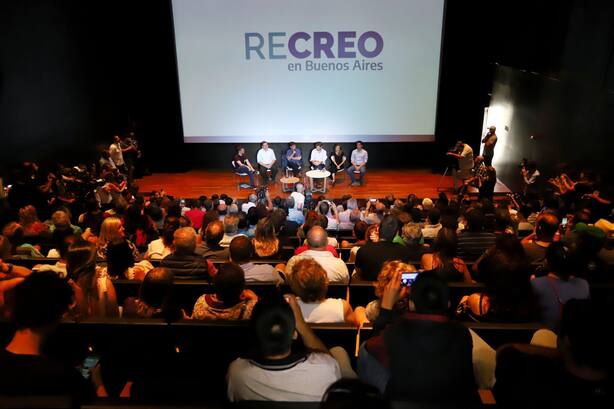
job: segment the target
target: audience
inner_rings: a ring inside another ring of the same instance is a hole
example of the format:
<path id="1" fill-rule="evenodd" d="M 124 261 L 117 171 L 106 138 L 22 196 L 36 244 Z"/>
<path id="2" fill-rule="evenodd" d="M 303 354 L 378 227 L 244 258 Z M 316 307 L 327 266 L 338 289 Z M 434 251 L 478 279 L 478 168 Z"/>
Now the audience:
<path id="1" fill-rule="evenodd" d="M 527 236 L 521 241 L 529 263 L 534 264 L 544 264 L 546 257 L 546 253 L 547 249 L 554 239 L 559 227 L 559 221 L 556 215 L 544 212 L 537 217 L 535 228 L 535 232 Z"/>
<path id="2" fill-rule="evenodd" d="M 447 228 L 441 228 L 438 233 L 434 243 L 432 252 L 423 254 L 421 260 L 422 269 L 427 270 L 431 270 L 445 280 L 449 282 L 454 282 L 463 281 L 467 283 L 473 282 L 471 275 L 464 261 L 456 256 L 456 251 L 458 246 L 458 242 L 456 233 L 453 229 Z"/>
<path id="3" fill-rule="evenodd" d="M 274 299 L 260 301 L 254 309 L 250 323 L 255 342 L 253 354 L 247 358 L 239 358 L 230 364 L 227 377 L 228 381 L 227 395 L 231 402 L 247 400 L 261 400 L 293 402 L 304 401 L 321 401 L 328 387 L 343 376 L 339 363 L 306 323 L 294 297 L 286 296 L 287 301 Z M 292 343 L 299 335 L 305 348 L 304 350 L 293 350 Z"/>
<path id="4" fill-rule="evenodd" d="M 395 236 L 398 230 L 399 223 L 395 217 L 391 216 L 386 216 L 380 224 L 379 231 L 379 241 L 368 243 L 357 251 L 355 267 L 357 273 L 362 280 L 375 281 L 385 261 L 398 260 L 405 262 L 413 261 L 411 252 L 404 246 L 393 242 Z"/>
<path id="5" fill-rule="evenodd" d="M 258 221 L 255 231 L 255 235 L 253 239 L 254 253 L 255 258 L 266 259 L 275 259 L 279 256 L 280 244 L 275 231 L 275 227 L 270 217 L 266 217 Z"/>
<path id="6" fill-rule="evenodd" d="M 567 405 L 580 406 L 611 406 L 611 355 L 604 345 L 611 337 L 606 321 L 612 313 L 607 305 L 582 324 L 576 318 L 598 307 L 580 307 L 573 320 L 561 312 L 591 297 L 607 300 L 609 288 L 589 285 L 612 282 L 612 204 L 600 181 L 588 172 L 568 172 L 573 192 L 534 191 L 500 199 L 440 196 L 435 200 L 409 195 L 406 203 L 389 194 L 384 200 L 359 200 L 344 195 L 339 206 L 325 196 L 315 197 L 299 183 L 290 198 L 250 195 L 246 203 L 223 194 L 179 201 L 161 191 L 143 194 L 108 162 L 100 168 L 54 166 L 54 176 L 26 163 L 25 179 L 6 180 L 18 188 L 8 190 L 8 200 L 0 196 L 0 316 L 17 321 L 29 281 L 52 275 L 56 283 L 47 278 L 45 292 L 27 314 L 42 317 L 44 329 L 21 327 L 1 359 L 10 371 L 18 364 L 16 379 L 2 378 L 15 395 L 32 385 L 32 394 L 58 392 L 85 402 L 93 397 L 90 383 L 75 383 L 65 370 L 46 389 L 41 386 L 41 345 L 63 314 L 56 309 L 43 310 L 53 295 L 64 297 L 59 281 L 65 279 L 74 302 L 65 303 L 73 319 L 160 318 L 170 323 L 185 318 L 229 321 L 250 319 L 254 329 L 259 318 L 258 305 L 270 306 L 278 321 L 261 324 L 255 350 L 230 365 L 228 391 L 230 399 L 319 400 L 326 393 L 326 407 L 343 402 L 342 394 L 360 388 L 344 351 L 318 346 L 313 354 L 313 339 L 306 341 L 307 352 L 288 344 L 296 332 L 309 339 L 305 322 L 359 326 L 368 321 L 375 323 L 375 335 L 361 348 L 359 363 L 362 377 L 378 387 L 395 404 L 474 406 L 476 387 L 491 389 L 495 383 L 496 352 L 475 333 L 446 320 L 453 309 L 461 319 L 502 323 L 492 342 L 510 341 L 506 324 L 541 321 L 544 326 L 559 332 L 558 349 L 542 349 L 556 346 L 557 334 L 544 328 L 534 335 L 531 346 L 515 344 L 502 349 L 498 358 L 496 394 L 500 407 Z M 186 390 L 201 390 L 191 385 L 192 372 L 170 366 L 160 357 L 168 352 L 176 363 L 196 357 L 188 341 L 171 339 L 172 346 L 160 352 L 164 339 L 144 339 L 142 347 L 151 346 L 152 363 L 183 380 Z M 464 297 L 455 310 L 441 281 L 479 284 L 480 291 Z M 122 362 L 121 348 L 107 347 L 102 333 L 100 346 L 94 340 L 86 346 L 104 356 L 102 370 L 111 371 L 107 358 L 128 369 L 133 363 Z M 272 304 L 270 297 L 285 281 L 298 297 Z M 354 278 L 372 281 L 375 294 L 369 294 L 363 283 L 342 287 L 350 281 L 348 266 L 355 262 Z M 399 275 L 415 271 L 419 260 L 422 270 L 410 288 L 401 287 Z M 117 396 L 128 380 L 107 374 L 109 390 Z M 75 171 L 91 172 L 94 183 L 76 188 Z M 202 291 L 200 282 L 174 284 L 185 279 L 207 279 L 215 292 Z M 143 390 L 132 384 L 133 396 L 153 396 L 164 387 Z M 329 296 L 328 283 L 347 292 L 346 300 Z M 202 324 L 194 323 L 169 325 L 170 333 Z M 16 343 L 31 342 L 29 352 L 9 348 Z M 57 344 L 73 347 L 62 328 Z M 374 389 L 364 388 L 374 402 L 384 402 Z M 121 281 L 122 277 L 142 281 L 140 288 Z M 212 362 L 229 352 L 221 347 L 219 356 L 206 355 Z M 283 324 L 284 311 L 291 314 L 292 325 Z M 68 324 L 79 333 L 86 324 Z M 27 369 L 32 368 L 33 379 L 23 380 Z M 201 298 L 188 295 L 197 285 Z M 351 310 L 350 296 L 354 303 L 367 305 Z M 259 305 L 250 286 L 263 298 Z M 106 391 L 100 381 L 96 386 L 101 395 Z M 91 376 L 101 379 L 99 365 Z M 122 394 L 132 393 L 129 381 Z M 224 262 L 218 273 L 213 262 Z M 329 386 L 341 376 L 350 378 Z M 206 379 L 223 378 L 212 372 Z M 71 214 L 80 215 L 72 224 Z M 185 362 L 188 368 L 199 362 Z"/>
<path id="7" fill-rule="evenodd" d="M 326 232 L 322 227 L 316 226 L 311 228 L 307 234 L 308 250 L 301 253 L 290 258 L 286 266 L 286 272 L 289 277 L 293 276 L 295 269 L 295 265 L 302 260 L 309 259 L 313 259 L 317 264 L 323 268 L 330 282 L 338 282 L 345 283 L 349 282 L 349 272 L 347 266 L 341 259 L 336 257 L 328 251 L 327 247 L 328 237 Z"/>
<path id="8" fill-rule="evenodd" d="M 485 231 L 486 220 L 483 211 L 476 207 L 468 210 L 465 217 L 467 224 L 466 228 L 458 235 L 458 244 L 457 253 L 460 258 L 466 261 L 472 261 L 478 259 L 484 252 L 495 244 L 496 237 L 494 233 Z"/>
<path id="9" fill-rule="evenodd" d="M 182 318 L 182 314 L 180 310 L 173 305 L 173 292 L 172 292 L 174 277 L 173 273 L 169 269 L 163 268 L 154 268 L 146 274 L 140 287 L 138 297 L 129 297 L 124 301 L 122 313 L 122 317 L 135 318 L 162 318 L 170 322 Z"/>
<path id="10" fill-rule="evenodd" d="M 239 232 L 238 223 L 239 225 L 239 216 L 236 214 L 228 214 L 224 219 L 223 226 L 224 224 L 224 234 L 222 239 L 219 243 L 219 246 L 226 248 L 230 246 L 232 239 L 243 234 Z"/>
<path id="11" fill-rule="evenodd" d="M 192 319 L 207 320 L 246 320 L 250 318 L 252 311 L 258 300 L 258 298 L 254 292 L 245 288 L 245 276 L 243 270 L 238 264 L 232 263 L 225 263 L 219 269 L 213 280 L 215 294 L 204 294 L 197 300 L 193 308 Z"/>
<path id="12" fill-rule="evenodd" d="M 574 277 L 571 273 L 571 268 L 568 251 L 562 242 L 556 242 L 549 245 L 546 252 L 546 268 L 548 272 L 546 276 L 538 277 L 533 277 L 531 284 L 533 292 L 536 298 L 536 302 L 540 310 L 541 320 L 548 328 L 553 329 L 557 328 L 561 318 L 561 313 L 566 302 L 572 299 L 586 299 L 590 298 L 588 282 L 581 278 Z"/>
<path id="13" fill-rule="evenodd" d="M 42 352 L 46 340 L 50 336 L 73 301 L 73 290 L 67 282 L 51 272 L 33 273 L 15 288 L 15 303 L 13 309 L 13 321 L 15 325 L 15 334 L 6 347 L 0 351 L 0 396 L 68 396 L 73 399 L 73 404 L 87 403 L 95 398 L 97 388 L 102 394 L 104 389 L 101 380 L 99 366 L 92 369 L 91 381 L 86 380 L 74 367 L 46 356 Z"/>
<path id="14" fill-rule="evenodd" d="M 352 308 L 346 300 L 340 299 L 326 298 L 329 280 L 326 272 L 322 266 L 315 260 L 311 258 L 304 258 L 294 263 L 289 280 L 292 290 L 297 296 L 297 302 L 306 321 L 310 323 L 339 323 L 346 322 L 358 325 L 363 321 L 362 316 L 353 312 Z"/>
<path id="15" fill-rule="evenodd" d="M 210 261 L 195 253 L 196 247 L 196 233 L 192 227 L 183 227 L 178 229 L 174 233 L 173 248 L 173 252 L 161 260 L 160 266 L 170 269 L 176 278 L 191 278 L 208 279 L 215 275 L 216 270 L 214 266 Z"/>
<path id="16" fill-rule="evenodd" d="M 536 345 L 510 344 L 502 347 L 497 353 L 496 380 L 494 392 L 498 407 L 509 408 L 529 407 L 534 408 L 552 407 L 571 408 L 611 408 L 614 403 L 614 384 L 612 380 L 613 357 L 612 350 L 612 327 L 603 324 L 611 319 L 611 310 L 607 310 L 588 300 L 569 300 L 563 307 L 562 320 L 555 349 Z"/>
<path id="17" fill-rule="evenodd" d="M 406 401 L 418 404 L 454 405 L 454 407 L 475 407 L 479 401 L 472 363 L 472 337 L 467 328 L 460 324 L 451 322 L 447 315 L 449 303 L 449 291 L 445 282 L 436 275 L 428 273 L 419 274 L 411 286 L 409 297 L 409 312 L 396 323 L 392 312 L 404 292 L 401 286 L 401 272 L 397 271 L 382 295 L 380 314 L 375 324 L 376 331 L 381 333 L 369 339 L 361 350 L 359 358 L 359 374 L 360 378 L 384 391 L 391 401 Z"/>
<path id="18" fill-rule="evenodd" d="M 72 312 L 78 317 L 115 317 L 119 316 L 117 297 L 113 283 L 105 268 L 96 265 L 96 249 L 93 244 L 86 242 L 76 242 L 69 247 L 66 257 L 66 266 L 69 282 L 74 290 L 75 298 L 75 305 Z"/>
<path id="19" fill-rule="evenodd" d="M 230 244 L 230 261 L 239 265 L 244 272 L 246 283 L 269 282 L 279 283 L 283 281 L 279 272 L 284 270 L 285 266 L 282 265 L 274 266 L 264 263 L 255 263 L 251 262 L 253 255 L 253 245 L 251 240 L 245 236 L 238 236 L 233 239 Z"/>

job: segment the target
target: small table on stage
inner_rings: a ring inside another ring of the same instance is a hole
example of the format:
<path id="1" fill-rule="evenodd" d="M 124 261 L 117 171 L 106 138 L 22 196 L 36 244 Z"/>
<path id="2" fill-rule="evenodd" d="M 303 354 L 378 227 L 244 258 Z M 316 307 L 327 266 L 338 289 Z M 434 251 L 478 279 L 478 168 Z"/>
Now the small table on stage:
<path id="1" fill-rule="evenodd" d="M 327 179 L 331 173 L 325 170 L 313 170 L 306 172 L 306 177 L 309 177 L 310 184 L 310 188 L 312 192 L 320 192 L 325 193 L 327 189 Z M 317 187 L 320 178 L 322 179 L 321 183 L 322 187 Z"/>
<path id="2" fill-rule="evenodd" d="M 289 177 L 284 177 L 280 178 L 280 182 L 282 183 L 282 189 L 281 187 L 282 192 L 293 192 L 294 190 L 294 185 L 300 181 L 300 179 L 296 177 L 291 176 Z"/>

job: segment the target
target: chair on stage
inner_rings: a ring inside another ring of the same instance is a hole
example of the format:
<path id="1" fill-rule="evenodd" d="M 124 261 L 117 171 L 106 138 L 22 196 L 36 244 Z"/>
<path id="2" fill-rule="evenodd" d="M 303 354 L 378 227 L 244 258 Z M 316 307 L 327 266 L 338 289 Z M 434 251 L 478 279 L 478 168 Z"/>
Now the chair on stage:
<path id="1" fill-rule="evenodd" d="M 365 174 L 359 171 L 361 170 L 355 170 L 353 171 L 354 177 L 356 182 L 362 184 L 360 185 L 364 185 L 365 180 L 364 175 Z"/>
<path id="2" fill-rule="evenodd" d="M 288 165 L 288 161 L 286 156 L 286 152 L 283 150 L 280 154 L 281 163 L 281 167 L 284 171 L 285 178 L 289 178 L 294 176 L 293 169 Z M 298 170 L 299 174 L 298 176 L 300 179 L 303 168 L 303 165 L 302 163 L 298 165 Z"/>
<path id="3" fill-rule="evenodd" d="M 235 161 L 231 161 L 231 162 L 235 176 L 235 178 L 237 186 L 237 191 L 240 191 L 240 189 L 252 189 L 252 188 L 248 182 L 249 182 L 249 174 L 245 172 L 240 172 L 237 167 Z M 255 176 L 259 174 L 259 172 L 255 170 L 254 174 Z M 247 178 L 247 182 L 245 179 L 243 178 Z M 256 177 L 254 179 L 256 182 Z"/>

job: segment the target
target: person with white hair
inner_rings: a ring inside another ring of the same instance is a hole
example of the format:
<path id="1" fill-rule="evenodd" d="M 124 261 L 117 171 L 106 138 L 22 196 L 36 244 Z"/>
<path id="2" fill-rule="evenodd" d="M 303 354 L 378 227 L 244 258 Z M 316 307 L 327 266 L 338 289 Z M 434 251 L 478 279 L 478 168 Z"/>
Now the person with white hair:
<path id="1" fill-rule="evenodd" d="M 308 230 L 307 236 L 308 250 L 301 253 L 290 258 L 287 264 L 285 272 L 290 277 L 294 266 L 299 260 L 306 258 L 313 258 L 317 263 L 323 267 L 326 272 L 330 282 L 336 282 L 347 283 L 349 280 L 349 272 L 346 265 L 341 259 L 336 257 L 327 250 L 328 237 L 325 229 L 319 226 L 315 226 Z"/>
<path id="2" fill-rule="evenodd" d="M 247 214 L 247 213 L 251 207 L 255 207 L 256 205 L 257 200 L 257 196 L 255 193 L 251 193 L 248 198 L 247 202 L 242 204 L 241 207 L 241 211 L 242 211 Z"/>

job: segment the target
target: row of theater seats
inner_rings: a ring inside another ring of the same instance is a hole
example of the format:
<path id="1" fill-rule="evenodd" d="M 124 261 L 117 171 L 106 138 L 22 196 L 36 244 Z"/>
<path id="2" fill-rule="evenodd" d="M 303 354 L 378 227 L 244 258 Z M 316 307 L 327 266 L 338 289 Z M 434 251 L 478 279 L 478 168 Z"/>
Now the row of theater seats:
<path id="1" fill-rule="evenodd" d="M 161 390 L 152 392 L 151 387 L 143 387 L 149 396 L 161 402 L 173 399 L 167 393 L 176 387 L 185 392 L 173 402 L 184 401 L 214 402 L 213 406 L 198 407 L 220 407 L 219 403 L 224 401 L 225 391 L 225 375 L 229 363 L 237 357 L 247 355 L 252 344 L 248 322 L 182 321 L 170 324 L 157 319 L 89 319 L 82 321 L 66 320 L 62 322 L 48 343 L 46 350 L 48 354 L 78 365 L 87 355 L 94 353 L 102 356 L 101 364 L 106 366 L 109 381 L 107 387 L 112 390 L 120 389 L 127 380 L 133 380 L 134 373 L 151 372 L 164 368 L 160 373 L 165 382 Z M 360 329 L 346 324 L 312 324 L 312 328 L 328 347 L 343 346 L 353 357 L 359 344 L 372 336 L 373 330 L 370 324 Z M 539 325 L 534 323 L 518 324 L 489 324 L 465 323 L 495 348 L 505 342 L 528 342 Z M 9 323 L 0 323 L 0 340 L 5 342 L 10 338 L 13 329 Z M 140 396 L 137 389 L 133 395 L 137 400 Z M 276 408 L 285 406 L 259 406 Z"/>

